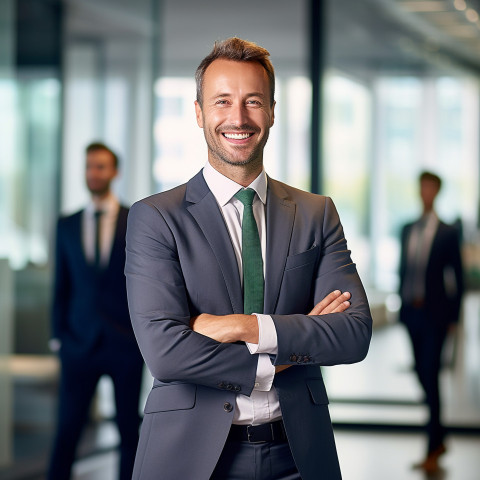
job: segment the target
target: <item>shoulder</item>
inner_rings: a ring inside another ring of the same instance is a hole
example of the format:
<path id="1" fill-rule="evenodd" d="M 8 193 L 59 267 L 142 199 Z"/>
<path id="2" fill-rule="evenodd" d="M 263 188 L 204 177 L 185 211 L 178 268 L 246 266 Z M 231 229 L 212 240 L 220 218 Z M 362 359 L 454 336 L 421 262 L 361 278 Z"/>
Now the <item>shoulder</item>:
<path id="1" fill-rule="evenodd" d="M 325 195 L 315 194 L 292 186 L 277 180 L 268 177 L 268 189 L 275 195 L 283 199 L 302 204 L 315 206 L 324 205 L 328 203 L 333 203 L 331 198 Z"/>
<path id="2" fill-rule="evenodd" d="M 119 205 L 118 214 L 118 220 L 120 221 L 125 219 L 125 221 L 127 217 L 130 209 L 131 208 L 125 205 L 121 204 Z"/>
<path id="3" fill-rule="evenodd" d="M 441 221 L 440 220 L 438 225 L 437 232 L 437 237 L 441 239 L 449 239 L 457 241 L 459 241 L 460 237 L 460 233 L 458 229 L 452 225 L 447 224 Z"/>
<path id="4" fill-rule="evenodd" d="M 68 228 L 75 225 L 80 223 L 84 210 L 82 209 L 74 213 L 66 215 L 62 215 L 59 217 L 57 222 L 58 228 Z"/>
<path id="5" fill-rule="evenodd" d="M 409 232 L 413 227 L 413 226 L 416 222 L 416 221 L 414 222 L 409 222 L 405 224 L 401 227 L 401 231 L 403 235 Z"/>
<path id="6" fill-rule="evenodd" d="M 270 199 L 275 198 L 285 205 L 289 205 L 295 208 L 296 215 L 318 221 L 323 221 L 324 218 L 332 216 L 336 219 L 338 218 L 338 213 L 335 205 L 333 201 L 330 197 L 305 191 L 291 186 L 279 181 L 268 178 L 268 188 Z"/>
<path id="7" fill-rule="evenodd" d="M 187 214 L 187 209 L 188 205 L 185 199 L 186 193 L 186 185 L 181 185 L 170 190 L 152 195 L 135 202 L 130 209 L 127 222 L 127 230 L 131 232 L 145 228 L 152 231 L 162 227 L 162 225 L 177 222 Z"/>
<path id="8" fill-rule="evenodd" d="M 181 211 L 186 209 L 190 204 L 200 202 L 210 191 L 203 177 L 202 170 L 192 178 L 188 182 L 166 191 L 149 196 L 137 202 L 131 207 L 131 211 L 151 209 L 156 210 L 160 213 L 168 214 L 169 212 L 177 214 Z"/>
<path id="9" fill-rule="evenodd" d="M 294 209 L 295 215 L 295 228 L 317 229 L 325 237 L 332 234 L 339 235 L 343 235 L 343 229 L 338 211 L 333 201 L 330 197 L 305 191 L 299 189 L 274 180 L 269 181 L 270 197 L 267 196 L 267 212 L 271 212 L 280 209 L 284 206 Z"/>
<path id="10" fill-rule="evenodd" d="M 131 208 L 131 212 L 148 208 L 156 210 L 160 212 L 175 209 L 181 207 L 185 199 L 186 184 L 183 184 L 172 189 L 146 197 L 134 203 Z"/>

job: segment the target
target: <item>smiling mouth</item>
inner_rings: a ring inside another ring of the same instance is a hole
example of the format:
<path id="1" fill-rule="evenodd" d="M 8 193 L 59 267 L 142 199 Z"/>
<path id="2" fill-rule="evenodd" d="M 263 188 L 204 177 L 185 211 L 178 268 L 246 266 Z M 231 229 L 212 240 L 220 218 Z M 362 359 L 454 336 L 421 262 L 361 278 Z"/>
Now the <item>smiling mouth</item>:
<path id="1" fill-rule="evenodd" d="M 223 136 L 228 139 L 237 140 L 243 140 L 251 137 L 252 135 L 253 137 L 253 133 L 222 133 Z"/>

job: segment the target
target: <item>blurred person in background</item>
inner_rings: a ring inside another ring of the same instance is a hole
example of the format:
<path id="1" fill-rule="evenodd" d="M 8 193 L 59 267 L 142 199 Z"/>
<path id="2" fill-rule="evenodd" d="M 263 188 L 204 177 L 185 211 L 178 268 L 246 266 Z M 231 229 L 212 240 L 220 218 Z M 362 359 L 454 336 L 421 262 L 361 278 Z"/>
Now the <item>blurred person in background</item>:
<path id="1" fill-rule="evenodd" d="M 458 322 L 463 290 L 463 278 L 459 232 L 458 228 L 446 224 L 439 220 L 434 208 L 434 203 L 442 184 L 440 177 L 430 172 L 422 172 L 419 178 L 420 195 L 423 208 L 421 217 L 416 221 L 405 226 L 402 231 L 401 243 L 400 280 L 400 294 L 402 301 L 399 320 L 406 326 L 411 342 L 415 364 L 415 370 L 425 395 L 425 401 L 429 410 L 429 418 L 426 428 L 428 439 L 427 451 L 424 460 L 414 466 L 430 473 L 439 470 L 438 459 L 446 451 L 445 440 L 445 429 L 441 421 L 441 403 L 439 381 L 443 347 L 448 334 Z"/>
<path id="2" fill-rule="evenodd" d="M 53 349 L 58 350 L 61 366 L 59 389 L 57 429 L 48 474 L 48 480 L 66 480 L 70 478 L 76 450 L 82 431 L 88 420 L 91 404 L 100 378 L 104 375 L 110 376 L 114 385 L 116 413 L 115 419 L 120 435 L 120 480 L 126 480 L 131 478 L 140 425 L 139 402 L 143 363 L 132 329 L 127 304 L 125 279 L 123 271 L 125 260 L 125 239 L 128 209 L 121 205 L 111 190 L 111 183 L 118 174 L 118 159 L 115 153 L 103 143 L 92 143 L 86 149 L 86 183 L 92 199 L 84 209 L 70 216 L 60 218 L 57 225 L 54 290 L 52 322 L 53 336 L 51 343 Z"/>

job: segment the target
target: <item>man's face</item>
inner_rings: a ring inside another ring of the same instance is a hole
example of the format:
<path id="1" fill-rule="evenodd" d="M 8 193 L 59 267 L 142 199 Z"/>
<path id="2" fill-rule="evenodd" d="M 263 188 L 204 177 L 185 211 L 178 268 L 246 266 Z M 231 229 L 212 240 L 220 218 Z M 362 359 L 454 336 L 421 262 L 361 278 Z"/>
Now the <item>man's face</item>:
<path id="1" fill-rule="evenodd" d="M 435 181 L 427 179 L 423 179 L 420 183 L 420 194 L 424 208 L 424 210 L 432 210 L 433 208 L 434 201 L 439 191 L 438 185 Z"/>
<path id="2" fill-rule="evenodd" d="M 270 105 L 270 91 L 267 73 L 259 63 L 253 62 L 242 62 L 220 59 L 213 62 L 206 70 L 203 85 L 203 107 L 195 101 L 197 123 L 203 129 L 208 148 L 209 162 L 220 171 L 227 165 L 250 165 L 254 170 L 263 164 L 263 150 L 268 138 L 270 128 L 274 122 L 274 106 Z"/>
<path id="3" fill-rule="evenodd" d="M 114 160 L 110 152 L 103 150 L 96 150 L 87 154 L 86 161 L 86 183 L 89 190 L 92 194 L 102 196 L 109 192 L 111 182 L 117 174 L 117 170 L 114 164 Z"/>

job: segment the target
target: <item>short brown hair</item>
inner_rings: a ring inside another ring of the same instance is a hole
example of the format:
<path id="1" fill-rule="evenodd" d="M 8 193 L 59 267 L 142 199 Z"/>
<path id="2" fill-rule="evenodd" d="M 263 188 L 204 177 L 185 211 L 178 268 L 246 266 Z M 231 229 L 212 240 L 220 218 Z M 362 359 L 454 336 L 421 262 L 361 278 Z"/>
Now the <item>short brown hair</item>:
<path id="1" fill-rule="evenodd" d="M 196 100 L 202 107 L 203 97 L 202 87 L 205 73 L 208 67 L 214 60 L 221 59 L 245 62 L 257 62 L 262 65 L 266 72 L 268 77 L 270 89 L 270 102 L 272 106 L 274 102 L 275 84 L 275 77 L 274 68 L 269 58 L 270 54 L 265 48 L 261 47 L 254 43 L 236 37 L 232 37 L 222 41 L 217 41 L 209 55 L 204 58 L 198 67 L 195 74 L 196 84 Z"/>
<path id="2" fill-rule="evenodd" d="M 440 191 L 442 185 L 442 181 L 440 177 L 434 173 L 429 171 L 422 171 L 419 177 L 419 182 L 426 181 L 430 181 L 436 183 L 437 187 L 437 190 Z"/>
<path id="3" fill-rule="evenodd" d="M 112 156 L 114 163 L 115 170 L 116 169 L 118 169 L 119 165 L 119 159 L 116 153 L 111 149 L 103 143 L 99 142 L 94 142 L 89 144 L 86 148 L 86 154 L 88 155 L 89 153 L 97 151 L 102 150 L 109 152 Z"/>

